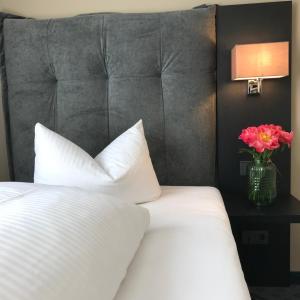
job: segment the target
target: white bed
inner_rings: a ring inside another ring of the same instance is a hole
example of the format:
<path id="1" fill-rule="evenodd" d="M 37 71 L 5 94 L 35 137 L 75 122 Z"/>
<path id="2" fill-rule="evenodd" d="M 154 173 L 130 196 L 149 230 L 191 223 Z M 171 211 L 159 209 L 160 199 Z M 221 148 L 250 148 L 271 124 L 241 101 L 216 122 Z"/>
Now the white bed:
<path id="1" fill-rule="evenodd" d="M 235 243 L 228 218 L 221 195 L 217 189 L 210 187 L 163 187 L 162 195 L 158 200 L 142 205 L 149 210 L 151 216 L 150 226 L 134 259 L 129 268 L 128 273 L 120 288 L 115 300 L 231 300 L 239 300 L 250 299 L 248 290 L 241 267 Z"/>
<path id="2" fill-rule="evenodd" d="M 240 264 L 228 217 L 219 191 L 211 187 L 162 187 L 162 195 L 158 200 L 142 204 L 150 213 L 150 224 L 132 260 L 128 262 L 129 267 L 125 278 L 116 290 L 114 300 L 248 300 L 250 297 Z M 80 250 L 83 241 L 82 237 L 75 238 L 78 230 L 83 233 L 83 227 L 71 216 L 80 213 L 80 209 L 96 204 L 103 196 L 72 189 L 31 184 L 11 183 L 0 183 L 0 206 L 8 211 L 8 215 L 3 211 L 4 217 L 13 220 L 19 220 L 9 232 L 4 228 L 2 240 L 10 244 L 17 254 L 12 256 L 4 251 L 1 257 L 1 244 L 0 248 L 0 271 L 7 265 L 5 257 L 9 257 L 10 261 L 18 262 L 19 268 L 13 263 L 9 276 L 15 280 L 10 281 L 8 276 L 0 279 L 0 298 L 12 300 L 15 294 L 21 291 L 29 297 L 20 299 L 40 299 L 48 285 L 55 284 L 59 277 L 62 288 L 56 293 L 65 293 L 69 297 L 59 298 L 48 297 L 42 299 L 83 299 L 78 296 L 93 287 L 101 293 L 109 274 L 115 272 L 116 262 L 111 262 L 111 272 L 104 272 L 104 278 L 100 268 L 100 276 L 88 277 L 80 273 L 69 273 L 69 268 L 59 268 L 53 274 L 53 261 L 61 255 L 71 268 L 79 270 L 78 259 L 73 259 L 61 253 L 71 245 L 81 243 L 76 249 Z M 32 250 L 29 258 L 41 262 L 40 254 L 46 251 L 53 254 L 51 259 L 44 260 L 34 272 L 44 275 L 35 280 L 35 285 L 30 284 L 28 288 L 38 286 L 40 290 L 24 288 L 20 290 L 21 282 L 35 276 L 24 267 L 28 258 L 20 246 L 29 242 L 33 237 L 36 241 L 36 231 L 29 228 L 40 228 L 40 236 L 46 243 L 30 243 Z M 59 213 L 61 200 L 70 205 L 64 218 L 74 220 L 67 226 L 64 219 L 60 220 L 52 211 L 52 204 Z M 32 223 L 32 217 L 40 218 L 41 214 L 45 215 L 41 219 L 56 225 L 57 231 L 43 226 L 43 222 Z M 76 284 L 76 298 L 66 279 L 65 272 L 82 284 Z M 122 244 L 125 254 L 129 246 L 126 240 L 130 237 L 126 235 L 116 239 L 118 250 Z M 63 230 L 72 231 L 72 240 L 63 242 L 64 247 L 59 247 Z M 89 218 L 84 220 L 84 226 L 98 232 L 106 232 L 106 224 L 104 229 L 90 223 Z M 80 260 L 88 275 L 90 271 L 86 264 L 93 264 L 93 255 Z M 90 229 L 86 229 L 85 239 L 89 240 L 88 236 L 94 234 Z M 23 279 L 18 276 L 19 270 L 27 275 Z M 8 232 L 13 233 L 8 240 L 4 239 Z M 93 254 L 95 249 L 104 249 L 95 246 L 94 250 L 88 248 Z M 27 223 L 25 216 L 28 212 L 30 216 Z M 33 201 L 32 212 L 28 205 Z M 8 284 L 12 284 L 12 288 L 7 289 Z M 27 228 L 28 236 L 24 234 L 25 230 Z M 90 205 L 84 205 L 87 200 Z M 10 207 L 3 206 L 10 203 Z M 50 205 L 51 210 L 46 209 Z"/>
<path id="3" fill-rule="evenodd" d="M 215 6 L 202 6 L 194 10 L 153 14 L 95 14 L 60 20 L 6 20 L 4 26 L 5 47 L 4 85 L 9 91 L 3 99 L 7 112 L 6 120 L 13 179 L 19 181 L 33 181 L 38 184 L 0 183 L 0 300 L 233 300 L 246 300 L 250 299 L 241 268 L 234 239 L 220 193 L 212 187 L 162 187 L 162 196 L 159 183 L 174 185 L 214 185 L 217 178 L 215 173 L 216 133 L 216 94 L 215 87 L 216 53 Z M 145 129 L 140 118 L 145 122 Z"/>

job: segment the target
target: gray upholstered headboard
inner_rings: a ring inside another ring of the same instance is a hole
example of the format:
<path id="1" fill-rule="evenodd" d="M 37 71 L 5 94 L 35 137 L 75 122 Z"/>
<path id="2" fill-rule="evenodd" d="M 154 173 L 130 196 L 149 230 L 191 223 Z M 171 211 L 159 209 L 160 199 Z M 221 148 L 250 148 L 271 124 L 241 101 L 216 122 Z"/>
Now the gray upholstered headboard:
<path id="1" fill-rule="evenodd" d="M 15 181 L 32 181 L 34 166 L 34 124 L 40 122 L 73 141 L 94 156 L 113 139 L 132 125 L 139 119 L 143 119 L 147 138 L 153 163 L 161 184 L 180 185 L 203 185 L 214 184 L 215 176 L 215 95 L 216 91 L 215 76 L 216 59 L 215 48 L 215 6 L 208 6 L 186 11 L 150 14 L 99 14 L 52 20 L 8 19 L 4 22 L 5 69 L 7 78 L 2 87 L 9 89 L 3 100 L 6 108 L 11 154 L 11 162 Z"/>

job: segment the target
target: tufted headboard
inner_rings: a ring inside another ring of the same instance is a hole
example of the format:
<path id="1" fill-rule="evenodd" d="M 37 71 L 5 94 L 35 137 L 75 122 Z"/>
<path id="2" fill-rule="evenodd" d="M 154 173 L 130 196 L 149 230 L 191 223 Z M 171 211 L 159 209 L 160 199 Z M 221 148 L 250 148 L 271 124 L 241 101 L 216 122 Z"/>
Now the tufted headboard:
<path id="1" fill-rule="evenodd" d="M 161 184 L 178 185 L 213 185 L 215 180 L 215 150 L 216 144 L 215 129 L 215 96 L 216 92 L 215 71 L 216 64 L 215 43 L 215 6 L 204 6 L 193 10 L 176 12 L 145 14 L 104 14 L 84 15 L 70 18 L 49 20 L 15 19 L 7 19 L 4 23 L 4 43 L 5 61 L 4 70 L 7 79 L 2 84 L 8 92 L 4 99 L 11 157 L 11 168 L 14 179 L 20 181 L 32 181 L 34 166 L 34 124 L 40 122 L 76 143 L 93 156 L 99 153 L 109 142 L 136 122 L 140 117 L 144 120 L 145 131 L 153 163 Z"/>

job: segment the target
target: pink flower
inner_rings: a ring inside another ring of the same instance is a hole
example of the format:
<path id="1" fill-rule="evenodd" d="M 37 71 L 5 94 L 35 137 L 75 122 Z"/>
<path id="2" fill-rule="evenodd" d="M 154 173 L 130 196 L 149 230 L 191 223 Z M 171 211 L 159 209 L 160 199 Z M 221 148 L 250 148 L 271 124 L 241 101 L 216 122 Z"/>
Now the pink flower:
<path id="1" fill-rule="evenodd" d="M 280 147 L 279 141 L 280 131 L 281 133 L 281 128 L 282 127 L 271 124 L 272 125 L 261 125 L 257 127 L 247 127 L 249 128 L 243 130 L 239 138 L 245 143 L 249 145 L 249 147 L 254 148 L 258 153 L 262 153 L 266 150 L 272 150 L 276 149 Z"/>
<path id="2" fill-rule="evenodd" d="M 273 151 L 274 150 L 280 148 L 282 144 L 286 144 L 290 146 L 293 139 L 293 132 L 287 132 L 283 130 L 281 126 L 272 124 L 264 124 L 257 127 L 249 127 L 243 130 L 239 137 L 242 141 L 250 147 L 255 149 L 256 152 L 261 153 L 267 150 Z"/>
<path id="3" fill-rule="evenodd" d="M 275 133 L 279 134 L 280 132 L 281 130 L 282 132 L 282 127 L 278 125 L 271 124 L 269 125 L 264 125 L 267 126 L 275 132 L 273 133 Z"/>
<path id="4" fill-rule="evenodd" d="M 282 143 L 287 144 L 290 148 L 294 135 L 295 134 L 291 131 L 292 132 L 288 132 L 283 130 L 282 130 L 280 131 L 279 142 Z"/>
<path id="5" fill-rule="evenodd" d="M 276 126 L 272 124 L 270 125 L 260 125 L 258 128 L 258 138 L 263 144 L 265 149 L 269 150 L 273 150 L 278 148 L 280 147 L 279 138 L 281 130 L 281 128 L 280 126 Z"/>
<path id="6" fill-rule="evenodd" d="M 242 130 L 242 132 L 239 137 L 244 143 L 249 145 L 249 143 L 253 143 L 256 138 L 257 134 L 257 127 L 249 127 L 247 128 Z"/>

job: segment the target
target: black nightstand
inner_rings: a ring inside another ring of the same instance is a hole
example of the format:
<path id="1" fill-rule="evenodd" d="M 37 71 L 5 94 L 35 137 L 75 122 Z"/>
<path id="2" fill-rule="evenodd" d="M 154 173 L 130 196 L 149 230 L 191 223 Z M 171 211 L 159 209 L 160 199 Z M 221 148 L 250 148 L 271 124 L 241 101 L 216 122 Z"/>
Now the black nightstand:
<path id="1" fill-rule="evenodd" d="M 290 269 L 290 223 L 300 223 L 300 202 L 294 196 L 281 196 L 277 198 L 275 203 L 271 206 L 258 209 L 252 205 L 246 196 L 222 193 L 224 201 L 230 220 L 234 236 L 236 241 L 241 262 L 248 286 L 284 286 L 289 285 Z"/>

